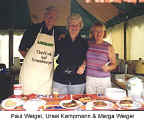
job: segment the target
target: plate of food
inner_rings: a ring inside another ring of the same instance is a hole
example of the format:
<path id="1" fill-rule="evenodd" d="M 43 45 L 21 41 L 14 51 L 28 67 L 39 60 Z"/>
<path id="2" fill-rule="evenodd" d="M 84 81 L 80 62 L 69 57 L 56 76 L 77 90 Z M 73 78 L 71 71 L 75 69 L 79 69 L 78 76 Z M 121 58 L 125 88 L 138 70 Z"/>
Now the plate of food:
<path id="1" fill-rule="evenodd" d="M 24 104 L 24 101 L 18 98 L 10 98 L 3 100 L 1 104 L 1 106 L 5 109 L 9 109 L 7 110 L 12 109 L 16 108 L 16 107 Z"/>
<path id="2" fill-rule="evenodd" d="M 46 103 L 46 101 L 41 99 L 32 99 L 27 101 L 26 101 L 24 105 L 23 106 L 24 109 L 30 111 L 28 110 L 32 111 L 36 111 L 39 110 L 40 107 L 45 105 Z"/>
<path id="3" fill-rule="evenodd" d="M 134 109 L 140 108 L 142 106 L 141 103 L 128 99 L 124 99 L 119 101 L 118 100 L 117 105 L 121 108 Z"/>
<path id="4" fill-rule="evenodd" d="M 64 100 L 60 102 L 60 106 L 63 108 L 70 109 L 74 109 L 79 108 L 82 104 L 83 103 L 77 100 Z"/>
<path id="5" fill-rule="evenodd" d="M 86 105 L 86 108 L 97 109 L 109 109 L 113 108 L 114 105 L 115 104 L 109 101 L 101 100 L 97 100 L 95 101 L 88 102 Z"/>

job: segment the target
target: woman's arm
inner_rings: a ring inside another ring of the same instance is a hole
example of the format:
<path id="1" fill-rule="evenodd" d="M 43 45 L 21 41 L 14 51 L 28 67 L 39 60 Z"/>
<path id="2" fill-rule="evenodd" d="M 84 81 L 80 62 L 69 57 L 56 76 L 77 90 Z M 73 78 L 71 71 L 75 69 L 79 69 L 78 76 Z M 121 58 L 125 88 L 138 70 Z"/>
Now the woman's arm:
<path id="1" fill-rule="evenodd" d="M 77 74 L 82 75 L 84 73 L 86 66 L 86 60 L 83 61 L 83 62 L 79 67 L 77 71 Z"/>
<path id="2" fill-rule="evenodd" d="M 105 65 L 102 67 L 105 72 L 110 72 L 115 69 L 117 65 L 116 62 L 116 58 L 114 50 L 112 46 L 109 46 L 108 51 L 109 49 L 109 56 L 110 64 L 109 65 Z"/>

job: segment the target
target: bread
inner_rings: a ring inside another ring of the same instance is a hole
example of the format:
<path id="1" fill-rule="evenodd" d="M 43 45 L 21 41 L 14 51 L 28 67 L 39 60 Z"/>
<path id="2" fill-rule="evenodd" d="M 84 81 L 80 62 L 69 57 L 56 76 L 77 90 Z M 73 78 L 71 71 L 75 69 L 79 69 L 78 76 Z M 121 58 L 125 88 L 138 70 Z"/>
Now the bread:
<path id="1" fill-rule="evenodd" d="M 127 107 L 131 107 L 133 103 L 133 101 L 131 100 L 121 100 L 120 103 L 121 106 Z"/>
<path id="2" fill-rule="evenodd" d="M 26 96 L 23 96 L 21 99 L 26 101 L 26 100 L 30 99 Z"/>
<path id="3" fill-rule="evenodd" d="M 84 103 L 87 102 L 89 102 L 91 101 L 91 97 L 83 97 L 78 100 Z"/>
<path id="4" fill-rule="evenodd" d="M 97 107 L 103 107 L 108 105 L 103 101 L 97 101 L 92 104 Z"/>
<path id="5" fill-rule="evenodd" d="M 74 107 L 78 105 L 76 101 L 74 100 L 71 101 L 67 103 L 63 103 L 63 106 L 66 107 Z"/>
<path id="6" fill-rule="evenodd" d="M 11 100 L 7 100 L 9 101 L 6 101 L 5 106 L 7 107 L 11 107 L 16 106 L 16 102 Z"/>

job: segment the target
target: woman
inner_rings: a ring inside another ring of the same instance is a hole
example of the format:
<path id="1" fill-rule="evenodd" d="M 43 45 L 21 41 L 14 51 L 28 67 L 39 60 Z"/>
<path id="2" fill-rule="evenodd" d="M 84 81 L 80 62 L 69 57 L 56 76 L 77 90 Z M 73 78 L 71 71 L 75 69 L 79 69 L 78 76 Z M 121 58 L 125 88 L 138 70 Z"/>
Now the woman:
<path id="1" fill-rule="evenodd" d="M 88 45 L 87 44 L 87 40 L 86 40 L 82 38 L 81 37 L 79 33 L 83 26 L 83 22 L 81 16 L 78 14 L 73 14 L 73 15 L 68 17 L 67 21 L 68 27 L 67 25 L 68 30 L 67 34 L 60 40 L 59 41 L 59 46 L 56 47 L 58 51 L 59 57 L 57 61 L 58 65 L 54 73 L 54 78 L 53 91 L 54 93 L 63 94 L 83 94 L 85 87 L 85 71 L 84 73 L 85 68 L 85 64 L 83 64 L 83 63 L 86 58 L 86 53 Z"/>
<path id="2" fill-rule="evenodd" d="M 99 23 L 95 23 L 92 27 L 91 29 L 92 35 L 89 43 L 89 47 L 87 53 L 87 69 L 86 86 L 86 93 L 89 94 L 94 94 L 99 91 L 97 90 L 99 89 L 103 90 L 101 92 L 103 93 L 105 88 L 111 87 L 111 77 L 110 72 L 116 68 L 116 60 L 114 50 L 112 46 L 112 45 L 107 42 L 106 42 L 102 39 L 106 37 L 106 30 L 104 24 Z"/>

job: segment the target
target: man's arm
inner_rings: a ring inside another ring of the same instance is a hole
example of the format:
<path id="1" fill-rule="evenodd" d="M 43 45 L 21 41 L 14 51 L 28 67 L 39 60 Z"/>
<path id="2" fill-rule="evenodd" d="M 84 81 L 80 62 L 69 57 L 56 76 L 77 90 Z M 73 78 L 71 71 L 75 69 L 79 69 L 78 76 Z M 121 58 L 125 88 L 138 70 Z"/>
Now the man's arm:
<path id="1" fill-rule="evenodd" d="M 25 58 L 25 57 L 27 53 L 26 51 L 23 51 L 19 49 L 20 54 Z"/>
<path id="2" fill-rule="evenodd" d="M 34 42 L 34 36 L 35 38 L 33 31 L 32 33 L 33 29 L 31 25 L 24 33 L 19 46 L 19 51 L 22 56 L 25 57 L 28 50 L 33 44 Z"/>
<path id="3" fill-rule="evenodd" d="M 27 29 L 24 33 L 19 46 L 19 51 L 21 55 L 25 58 L 27 51 L 26 50 L 28 47 L 28 38 L 29 40 L 28 36 L 30 36 L 30 31 Z"/>
<path id="4" fill-rule="evenodd" d="M 60 52 L 60 51 L 62 48 L 61 44 L 62 46 L 63 43 L 63 39 L 65 38 L 66 34 L 67 33 L 63 33 L 59 35 L 57 39 L 56 41 L 55 39 L 56 44 L 55 42 L 56 47 L 55 45 L 56 49 L 55 47 L 55 56 L 57 56 Z"/>

